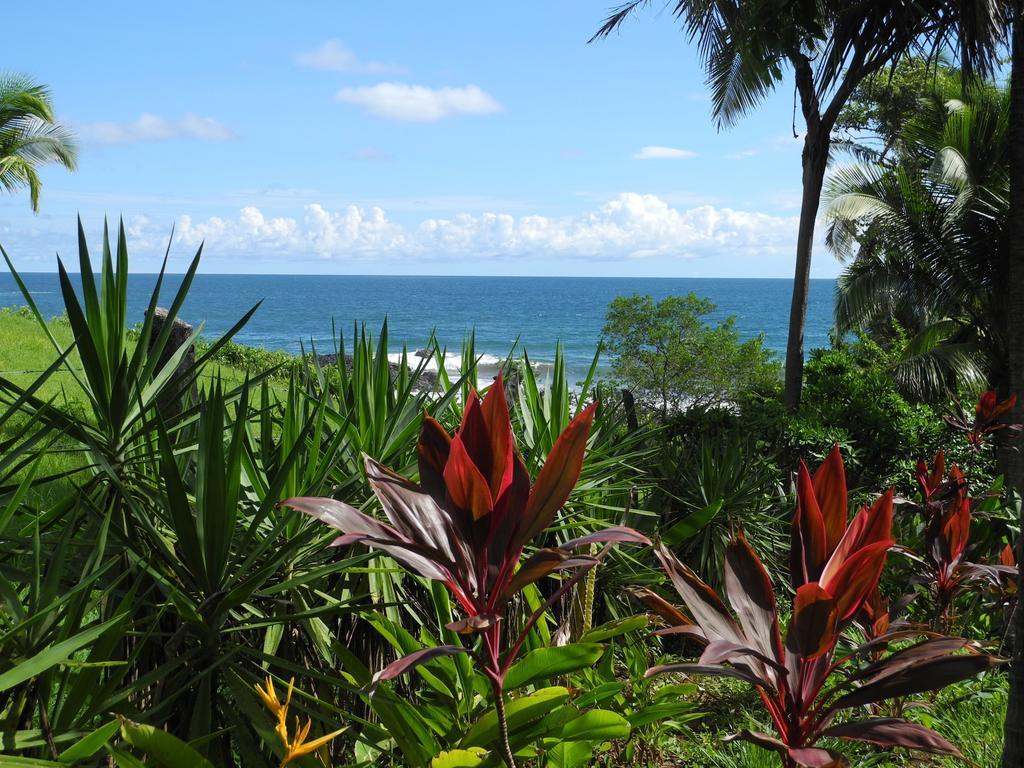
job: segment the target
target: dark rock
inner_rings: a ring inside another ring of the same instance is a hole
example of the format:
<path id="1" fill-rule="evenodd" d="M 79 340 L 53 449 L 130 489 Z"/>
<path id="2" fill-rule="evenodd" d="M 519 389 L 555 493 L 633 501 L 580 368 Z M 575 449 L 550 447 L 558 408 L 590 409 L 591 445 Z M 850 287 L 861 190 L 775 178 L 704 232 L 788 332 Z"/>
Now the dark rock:
<path id="1" fill-rule="evenodd" d="M 168 383 L 163 389 L 157 401 L 158 410 L 165 421 L 170 421 L 184 410 L 186 399 L 190 398 L 193 402 L 198 399 L 198 390 L 194 375 L 195 359 L 195 349 L 192 345 L 179 362 L 177 369 Z M 157 371 L 162 369 L 193 334 L 193 326 L 176 317 L 173 322 L 170 333 L 158 359 Z M 168 310 L 158 306 L 153 313 L 150 336 L 148 340 L 148 347 L 151 353 L 166 324 L 168 317 Z"/>

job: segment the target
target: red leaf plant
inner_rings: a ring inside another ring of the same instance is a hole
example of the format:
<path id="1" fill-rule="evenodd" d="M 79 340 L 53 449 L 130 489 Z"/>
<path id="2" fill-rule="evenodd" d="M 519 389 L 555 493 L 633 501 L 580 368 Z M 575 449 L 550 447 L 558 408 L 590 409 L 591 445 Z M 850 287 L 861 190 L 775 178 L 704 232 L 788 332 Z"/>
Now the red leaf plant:
<path id="1" fill-rule="evenodd" d="M 944 420 L 953 427 L 965 433 L 970 446 L 975 450 L 981 449 L 989 435 L 1005 429 L 1014 436 L 1020 433 L 1024 425 L 1004 422 L 1002 418 L 1016 406 L 1017 396 L 1013 394 L 1000 402 L 995 391 L 990 389 L 982 394 L 975 406 L 973 418 L 969 417 L 959 403 L 956 404 L 956 411 L 953 415 L 945 416 Z"/>
<path id="2" fill-rule="evenodd" d="M 724 590 L 732 612 L 712 589 L 661 545 L 656 552 L 695 622 L 664 631 L 691 635 L 706 644 L 696 663 L 675 663 L 649 669 L 647 676 L 669 673 L 703 674 L 741 679 L 756 689 L 774 726 L 775 734 L 742 731 L 727 738 L 744 740 L 778 753 L 785 768 L 845 766 L 849 763 L 839 752 L 817 746 L 820 739 L 829 737 L 959 756 L 956 746 L 923 725 L 895 717 L 865 717 L 836 724 L 840 711 L 871 705 L 891 698 L 933 690 L 976 674 L 1000 662 L 978 651 L 964 638 L 931 637 L 874 660 L 870 655 L 893 640 L 917 635 L 913 632 L 889 632 L 840 656 L 836 653 L 840 638 L 876 590 L 892 540 L 893 495 L 889 490 L 847 522 L 847 491 L 842 458 L 835 447 L 812 479 L 803 462 L 799 467 L 797 511 L 792 524 L 792 580 L 796 592 L 785 638 L 772 580 L 742 533 L 727 547 Z"/>
<path id="3" fill-rule="evenodd" d="M 517 450 L 500 375 L 482 400 L 473 391 L 464 410 L 461 426 L 452 438 L 436 420 L 425 415 L 417 449 L 420 481 L 417 485 L 366 456 L 365 468 L 368 481 L 390 524 L 378 520 L 344 503 L 330 498 L 291 498 L 281 503 L 310 515 L 343 532 L 334 547 L 360 542 L 387 553 L 413 573 L 445 583 L 466 616 L 448 625 L 448 629 L 482 638 L 474 657 L 493 686 L 505 761 L 514 766 L 508 739 L 503 690 L 505 677 L 532 628 L 544 613 L 594 565 L 613 543 L 651 544 L 642 534 L 626 527 L 609 527 L 553 547 L 541 548 L 523 560 L 524 548 L 550 526 L 557 511 L 564 505 L 580 474 L 596 403 L 581 411 L 556 440 L 532 486 L 526 467 Z M 510 602 L 526 587 L 557 570 L 576 569 L 528 619 L 517 633 L 504 631 Z M 397 677 L 429 659 L 468 651 L 459 645 L 424 648 L 389 665 L 374 676 L 374 684 Z M 601 542 L 606 548 L 596 556 L 575 556 L 574 550 Z"/>
<path id="4" fill-rule="evenodd" d="M 918 462 L 917 479 L 922 493 L 923 509 L 926 519 L 924 534 L 924 554 L 920 557 L 906 550 L 902 551 L 918 564 L 920 571 L 913 579 L 914 583 L 924 585 L 935 601 L 934 626 L 938 629 L 948 633 L 953 619 L 952 613 L 955 600 L 963 588 L 980 580 L 988 580 L 996 589 L 1005 591 L 1006 585 L 1016 579 L 1017 571 L 1015 565 L 1004 562 L 993 564 L 968 562 L 970 534 L 973 513 L 967 480 L 962 471 L 955 465 L 950 468 L 948 478 L 944 482 L 941 473 L 945 465 L 941 450 L 935 457 L 932 469 L 926 480 L 922 480 L 923 460 Z"/>

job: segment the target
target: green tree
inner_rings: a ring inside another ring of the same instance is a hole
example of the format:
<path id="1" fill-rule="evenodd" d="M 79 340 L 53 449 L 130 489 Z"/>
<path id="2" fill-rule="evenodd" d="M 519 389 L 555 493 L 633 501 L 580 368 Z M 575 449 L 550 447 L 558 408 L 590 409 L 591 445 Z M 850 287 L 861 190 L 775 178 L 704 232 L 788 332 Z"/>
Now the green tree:
<path id="1" fill-rule="evenodd" d="M 673 14 L 696 42 L 708 76 L 714 118 L 719 125 L 730 125 L 757 106 L 782 81 L 786 68 L 793 69 L 796 94 L 805 125 L 802 159 L 802 196 L 796 245 L 795 272 L 786 357 L 784 401 L 789 408 L 796 408 L 800 401 L 804 360 L 804 333 L 814 230 L 832 143 L 832 132 L 843 108 L 859 84 L 916 47 L 936 51 L 951 42 L 958 42 L 964 64 L 985 73 L 991 64 L 994 47 L 992 42 L 1001 32 L 998 0 L 977 0 L 969 3 L 947 0 L 673 0 Z M 631 0 L 613 11 L 592 39 L 607 36 L 650 0 Z"/>
<path id="2" fill-rule="evenodd" d="M 703 319 L 717 310 L 712 302 L 691 293 L 685 296 L 672 296 L 657 302 L 650 296 L 618 296 L 609 306 L 603 331 L 608 350 L 614 355 L 613 371 L 617 380 L 634 391 L 641 400 L 658 409 L 663 420 L 673 408 L 683 406 L 703 407 L 731 401 L 751 389 L 769 387 L 778 382 L 779 370 L 769 351 L 764 349 L 762 335 L 742 342 L 733 315 L 714 325 Z"/>
<path id="3" fill-rule="evenodd" d="M 848 265 L 839 280 L 835 313 L 838 332 L 865 331 L 903 349 L 895 372 L 904 390 L 918 397 L 944 398 L 964 384 L 979 389 L 990 383 L 1004 393 L 1009 387 L 1006 296 L 1000 287 L 1008 280 L 1008 91 L 979 83 L 968 86 L 966 102 L 959 99 L 959 83 L 950 83 L 924 98 L 887 143 L 896 148 L 891 162 L 858 164 L 836 169 L 826 190 L 828 230 L 826 242 Z M 894 320 L 907 334 L 892 334 Z"/>
<path id="4" fill-rule="evenodd" d="M 927 109 L 936 109 L 935 94 L 941 94 L 950 100 L 963 96 L 964 82 L 959 71 L 940 59 L 938 63 L 919 56 L 909 56 L 900 60 L 891 68 L 864 80 L 856 89 L 838 117 L 834 139 L 837 148 L 848 151 L 856 160 L 884 165 L 906 164 L 913 152 L 906 142 L 908 135 L 906 126 L 909 119 Z M 945 117 L 945 103 L 937 105 Z"/>
<path id="5" fill-rule="evenodd" d="M 74 138 L 68 129 L 56 121 L 51 95 L 48 89 L 27 76 L 19 74 L 0 74 L 0 185 L 11 193 L 23 188 L 28 187 L 32 210 L 37 213 L 41 186 L 39 167 L 46 164 L 55 163 L 73 171 L 77 164 L 77 152 Z"/>

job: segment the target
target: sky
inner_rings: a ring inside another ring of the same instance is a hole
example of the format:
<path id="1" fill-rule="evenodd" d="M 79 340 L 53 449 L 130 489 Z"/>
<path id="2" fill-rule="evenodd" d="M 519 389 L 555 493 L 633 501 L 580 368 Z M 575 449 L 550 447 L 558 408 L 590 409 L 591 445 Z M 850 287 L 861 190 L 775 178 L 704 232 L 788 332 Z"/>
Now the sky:
<path id="1" fill-rule="evenodd" d="M 97 244 L 105 217 L 126 222 L 132 271 L 153 271 L 171 240 L 170 271 L 181 271 L 203 242 L 202 271 L 213 273 L 791 277 L 800 185 L 800 140 L 794 138 L 791 82 L 735 127 L 716 129 L 696 52 L 658 0 L 609 39 L 587 44 L 607 12 L 608 1 L 481 3 L 342 2 L 322 2 L 126 3 L 61 3 L 42 26 L 31 4 L 8 8 L 9 28 L 36 30 L 5 40 L 5 68 L 30 74 L 52 88 L 58 115 L 79 136 L 79 170 L 45 168 L 39 215 L 31 212 L 26 194 L 0 196 L 0 241 L 21 271 L 53 271 L 57 255 L 76 258 L 76 215 L 81 215 L 91 242 Z M 811 275 L 832 278 L 841 265 L 819 244 Z"/>

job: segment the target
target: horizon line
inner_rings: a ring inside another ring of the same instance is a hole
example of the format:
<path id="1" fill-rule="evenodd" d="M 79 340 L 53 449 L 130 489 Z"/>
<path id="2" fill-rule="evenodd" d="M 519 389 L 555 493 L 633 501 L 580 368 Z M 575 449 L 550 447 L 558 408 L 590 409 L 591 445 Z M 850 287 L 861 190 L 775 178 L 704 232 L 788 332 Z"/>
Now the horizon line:
<path id="1" fill-rule="evenodd" d="M 631 279 L 654 280 L 772 280 L 793 281 L 794 277 L 730 275 L 726 276 L 644 275 L 522 275 L 494 274 L 432 274 L 332 273 L 282 273 L 260 272 L 197 272 L 195 276 L 242 277 L 341 277 L 368 278 L 398 278 L 465 279 L 469 278 L 482 279 L 575 279 L 598 280 L 626 280 Z M 58 271 L 26 271 L 20 270 L 18 275 L 57 275 Z M 129 276 L 158 276 L 160 272 L 141 272 L 129 271 Z M 810 277 L 810 281 L 835 281 L 838 277 Z M 164 272 L 164 277 L 180 277 L 187 273 L 171 272 Z M 0 275 L 12 275 L 9 269 L 0 270 Z M 76 271 L 68 271 L 68 275 L 81 275 Z"/>

